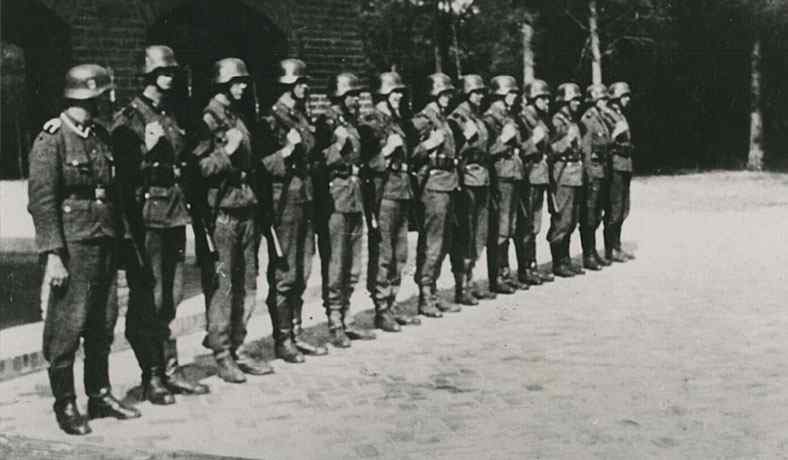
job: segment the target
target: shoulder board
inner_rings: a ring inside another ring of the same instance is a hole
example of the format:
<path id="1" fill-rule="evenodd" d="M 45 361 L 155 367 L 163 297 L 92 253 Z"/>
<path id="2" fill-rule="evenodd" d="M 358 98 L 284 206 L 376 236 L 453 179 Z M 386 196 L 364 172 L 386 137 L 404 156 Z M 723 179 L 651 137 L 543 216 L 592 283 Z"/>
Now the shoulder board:
<path id="1" fill-rule="evenodd" d="M 49 134 L 54 134 L 61 128 L 62 124 L 62 120 L 59 118 L 53 118 L 44 123 L 42 128 L 42 132 Z"/>

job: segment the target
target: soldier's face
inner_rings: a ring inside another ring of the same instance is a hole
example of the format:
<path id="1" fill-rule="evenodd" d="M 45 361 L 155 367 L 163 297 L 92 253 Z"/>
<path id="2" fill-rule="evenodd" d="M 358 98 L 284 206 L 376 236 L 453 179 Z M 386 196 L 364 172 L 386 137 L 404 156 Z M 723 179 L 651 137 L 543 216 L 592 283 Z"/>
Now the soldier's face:
<path id="1" fill-rule="evenodd" d="M 174 74 L 171 72 L 161 72 L 157 74 L 155 83 L 158 88 L 163 91 L 168 91 L 172 89 L 174 80 Z"/>
<path id="2" fill-rule="evenodd" d="M 439 95 L 437 99 L 437 102 L 439 106 L 443 109 L 447 109 L 448 108 L 451 101 L 452 96 L 451 92 L 447 91 L 445 91 Z"/>
<path id="3" fill-rule="evenodd" d="M 574 99 L 569 102 L 569 107 L 571 112 L 576 114 L 579 110 L 581 103 L 582 102 L 578 99 Z"/>
<path id="4" fill-rule="evenodd" d="M 354 91 L 346 93 L 344 100 L 344 104 L 347 109 L 354 113 L 358 111 L 359 105 L 359 93 Z"/>
<path id="5" fill-rule="evenodd" d="M 623 95 L 625 96 L 621 97 L 620 102 L 622 108 L 625 108 L 630 104 L 631 98 L 629 95 Z"/>
<path id="6" fill-rule="evenodd" d="M 245 91 L 248 85 L 246 81 L 235 81 L 230 84 L 229 92 L 233 100 L 238 101 L 242 100 Z"/>
<path id="7" fill-rule="evenodd" d="M 595 106 L 600 109 L 604 109 L 607 105 L 607 99 L 605 99 L 603 98 L 596 101 Z"/>
<path id="8" fill-rule="evenodd" d="M 507 93 L 504 99 L 506 105 L 510 107 L 514 105 L 519 95 L 515 92 L 511 92 Z"/>
<path id="9" fill-rule="evenodd" d="M 473 105 L 477 107 L 480 106 L 484 96 L 483 92 L 479 91 L 473 91 L 469 94 L 468 99 L 468 101 Z"/>
<path id="10" fill-rule="evenodd" d="M 541 112 L 545 113 L 549 111 L 549 107 L 550 103 L 549 97 L 541 96 L 537 98 L 536 99 L 534 103 L 535 107 Z"/>
<path id="11" fill-rule="evenodd" d="M 399 91 L 392 91 L 388 96 L 388 102 L 391 108 L 395 110 L 399 110 L 400 108 L 401 102 L 404 96 L 403 92 Z"/>
<path id="12" fill-rule="evenodd" d="M 307 83 L 303 81 L 296 83 L 294 87 L 292 92 L 294 97 L 299 100 L 303 100 L 306 96 L 308 92 L 309 87 Z"/>

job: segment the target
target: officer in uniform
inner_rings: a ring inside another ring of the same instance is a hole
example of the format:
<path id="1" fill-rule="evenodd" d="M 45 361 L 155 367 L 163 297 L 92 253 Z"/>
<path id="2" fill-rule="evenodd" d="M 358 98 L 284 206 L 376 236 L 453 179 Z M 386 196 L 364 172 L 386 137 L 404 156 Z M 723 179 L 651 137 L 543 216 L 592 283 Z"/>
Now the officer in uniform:
<path id="1" fill-rule="evenodd" d="M 587 100 L 591 105 L 581 117 L 584 176 L 584 183 L 581 202 L 580 223 L 581 242 L 583 251 L 583 266 L 590 270 L 598 270 L 610 264 L 608 260 L 601 257 L 596 249 L 596 232 L 599 226 L 606 201 L 607 183 L 607 158 L 610 141 L 610 132 L 601 114 L 606 110 L 607 96 L 607 88 L 600 83 L 587 87 Z"/>
<path id="2" fill-rule="evenodd" d="M 490 185 L 489 170 L 489 132 L 482 118 L 483 114 L 481 106 L 487 89 L 483 79 L 480 75 L 470 74 L 462 77 L 464 101 L 457 106 L 448 117 L 457 141 L 459 163 L 458 173 L 461 180 L 461 187 L 458 206 L 462 202 L 462 208 L 457 217 L 458 224 L 454 231 L 453 247 L 450 256 L 455 279 L 455 302 L 464 305 L 478 305 L 478 299 L 495 299 L 495 294 L 472 281 L 473 270 L 487 242 L 489 225 Z"/>
<path id="3" fill-rule="evenodd" d="M 520 114 L 525 136 L 529 138 L 522 153 L 527 176 L 526 185 L 522 198 L 524 204 L 522 213 L 518 218 L 515 243 L 518 261 L 518 279 L 532 285 L 538 285 L 555 280 L 552 274 L 538 269 L 536 251 L 536 239 L 540 231 L 545 197 L 549 182 L 549 171 L 548 160 L 550 153 L 548 118 L 550 101 L 552 94 L 549 86 L 545 81 L 537 79 L 528 84 L 524 96 L 525 104 Z"/>
<path id="4" fill-rule="evenodd" d="M 442 317 L 443 312 L 457 312 L 461 310 L 461 306 L 454 304 L 446 304 L 440 301 L 437 294 L 436 283 L 442 264 L 452 240 L 452 219 L 456 217 L 457 210 L 452 209 L 452 195 L 459 187 L 455 139 L 447 118 L 451 101 L 455 88 L 450 77 L 442 73 L 436 73 L 429 76 L 430 92 L 431 101 L 412 119 L 414 133 L 419 138 L 413 152 L 413 161 L 417 169 L 419 188 L 417 195 L 423 208 L 417 247 L 417 266 L 415 280 L 419 288 L 419 313 L 425 316 L 436 318 Z"/>
<path id="5" fill-rule="evenodd" d="M 246 326 L 254 308 L 256 286 L 258 235 L 255 224 L 258 199 L 251 183 L 255 159 L 252 151 L 250 133 L 238 110 L 248 84 L 249 74 L 243 61 L 236 58 L 226 58 L 215 62 L 215 93 L 202 112 L 203 127 L 199 134 L 199 141 L 193 152 L 198 159 L 200 171 L 207 184 L 207 203 L 213 218 L 213 237 L 218 255 L 218 286 L 208 295 L 207 334 L 204 344 L 213 351 L 217 363 L 219 376 L 229 383 L 243 383 L 246 379 L 244 373 L 260 376 L 274 371 L 267 363 L 252 356 L 242 348 L 247 332 Z"/>
<path id="6" fill-rule="evenodd" d="M 124 233 L 118 208 L 121 204 L 115 176 L 115 165 L 108 132 L 93 121 L 98 114 L 98 99 L 113 87 L 108 70 L 93 64 L 84 64 L 72 68 L 66 74 L 64 94 L 66 107 L 56 121 L 50 121 L 36 139 L 29 156 L 30 176 L 28 185 L 29 209 L 34 221 L 38 251 L 46 261 L 43 283 L 51 288 L 46 311 L 43 339 L 43 353 L 49 364 L 49 379 L 55 402 L 53 407 L 57 422 L 62 430 L 71 435 L 84 435 L 91 432 L 88 422 L 78 410 L 74 385 L 73 362 L 82 337 L 84 341 L 84 378 L 88 401 L 89 418 L 110 417 L 124 419 L 140 417 L 138 410 L 120 403 L 111 393 L 108 368 L 108 359 L 118 312 L 116 288 L 116 263 L 117 241 Z"/>
<path id="7" fill-rule="evenodd" d="M 521 282 L 511 274 L 508 261 L 509 247 L 509 240 L 514 237 L 520 201 L 519 191 L 524 177 L 524 167 L 520 152 L 523 145 L 522 136 L 516 120 L 517 100 L 520 96 L 520 90 L 514 78 L 507 75 L 498 75 L 491 80 L 493 102 L 485 113 L 484 119 L 491 132 L 491 141 L 490 154 L 494 158 L 496 185 L 495 193 L 498 206 L 498 213 L 492 225 L 497 228 L 497 237 L 493 257 L 487 256 L 494 265 L 493 270 L 496 276 L 489 278 L 495 293 L 510 294 L 519 289 L 528 289 L 528 285 Z"/>
<path id="8" fill-rule="evenodd" d="M 380 74 L 374 110 L 362 117 L 360 129 L 362 137 L 362 153 L 368 173 L 366 185 L 372 205 L 369 210 L 377 220 L 378 234 L 368 233 L 368 252 L 367 287 L 375 307 L 375 326 L 385 331 L 396 332 L 400 330 L 400 325 L 420 325 L 420 318 L 405 313 L 396 303 L 396 296 L 401 284 L 401 274 L 408 258 L 408 225 L 413 196 L 409 168 L 409 148 L 407 144 L 407 127 L 403 115 L 406 86 L 397 72 L 386 72 Z"/>
<path id="9" fill-rule="evenodd" d="M 358 129 L 360 92 L 365 89 L 356 75 L 349 73 L 340 73 L 330 80 L 329 86 L 332 104 L 319 119 L 317 124 L 318 144 L 324 157 L 329 179 L 328 190 L 330 213 L 328 217 L 328 232 L 330 244 L 327 278 L 323 280 L 324 290 L 327 294 L 327 315 L 331 343 L 336 347 L 348 348 L 351 340 L 370 340 L 376 338 L 373 332 L 353 327 L 349 320 L 350 298 L 360 275 L 361 249 L 364 221 L 361 170 L 362 166 L 361 147 L 361 137 Z"/>
<path id="10" fill-rule="evenodd" d="M 125 207 L 135 243 L 124 249 L 129 298 L 125 333 L 142 369 L 144 394 L 152 403 L 165 404 L 175 402 L 170 392 L 186 394 L 203 394 L 208 392 L 208 386 L 187 380 L 178 367 L 176 339 L 172 337 L 169 325 L 176 315 L 176 309 L 183 296 L 183 275 L 186 239 L 185 227 L 190 220 L 180 181 L 186 146 L 185 135 L 169 107 L 167 97 L 171 92 L 178 65 L 173 50 L 167 46 L 155 45 L 146 48 L 142 70 L 145 83 L 144 90 L 115 115 L 112 131 L 112 137 L 126 198 L 130 201 Z M 143 260 L 137 261 L 135 251 L 140 251 Z M 166 387 L 161 387 L 160 374 Z"/>
<path id="11" fill-rule="evenodd" d="M 553 261 L 553 271 L 556 276 L 569 277 L 585 273 L 581 266 L 572 263 L 570 256 L 570 237 L 578 223 L 580 208 L 580 187 L 582 186 L 583 172 L 580 129 L 577 122 L 582 96 L 579 86 L 574 83 L 563 83 L 558 87 L 556 99 L 560 109 L 553 115 L 551 143 L 552 156 L 550 193 L 548 199 L 552 200 L 553 211 L 551 218 L 551 224 L 547 236 L 550 245 Z"/>
<path id="12" fill-rule="evenodd" d="M 309 87 L 305 64 L 301 60 L 289 58 L 280 62 L 280 74 L 277 80 L 283 91 L 264 119 L 268 132 L 268 143 L 262 165 L 270 191 L 263 194 L 264 205 L 270 212 L 270 223 L 276 231 L 286 263 L 277 263 L 274 256 L 274 247 L 270 231 L 268 245 L 270 258 L 267 273 L 269 291 L 267 305 L 273 323 L 276 356 L 288 362 L 299 363 L 304 361 L 304 354 L 324 355 L 328 353 L 327 347 L 310 344 L 303 336 L 301 315 L 303 304 L 303 296 L 311 270 L 314 248 L 314 229 L 313 186 L 310 167 L 315 145 L 315 128 L 306 114 L 306 101 Z"/>
<path id="13" fill-rule="evenodd" d="M 631 100 L 631 93 L 629 85 L 624 82 L 617 82 L 610 85 L 608 109 L 604 111 L 605 119 L 611 132 L 612 141 L 611 148 L 611 166 L 609 192 L 609 204 L 605 217 L 604 233 L 606 258 L 616 262 L 624 262 L 630 259 L 634 259 L 634 255 L 622 249 L 621 240 L 621 234 L 623 223 L 629 214 L 630 206 L 630 185 L 633 168 L 632 153 L 633 149 L 630 128 L 625 112 Z"/>

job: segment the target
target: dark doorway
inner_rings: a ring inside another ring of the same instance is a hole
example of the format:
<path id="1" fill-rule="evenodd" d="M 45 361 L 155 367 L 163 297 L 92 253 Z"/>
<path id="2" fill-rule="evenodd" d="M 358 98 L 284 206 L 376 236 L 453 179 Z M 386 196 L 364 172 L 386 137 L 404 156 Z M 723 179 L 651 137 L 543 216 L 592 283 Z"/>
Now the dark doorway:
<path id="1" fill-rule="evenodd" d="M 272 104 L 275 96 L 275 89 L 272 83 L 276 75 L 278 61 L 285 57 L 287 49 L 286 34 L 280 30 L 263 14 L 237 1 L 227 0 L 220 2 L 209 0 L 195 0 L 170 12 L 150 28 L 147 36 L 149 44 L 166 44 L 173 47 L 181 64 L 188 65 L 191 71 L 192 89 L 192 115 L 204 107 L 211 94 L 211 79 L 213 75 L 213 65 L 216 60 L 227 57 L 238 57 L 245 61 L 255 81 L 259 103 L 263 110 Z M 247 115 L 251 115 L 254 108 L 253 98 L 249 97 L 247 102 Z"/>
<path id="2" fill-rule="evenodd" d="M 0 34 L 2 57 L 0 64 L 2 71 L 2 145 L 0 149 L 0 179 L 11 179 L 27 177 L 27 155 L 33 138 L 40 129 L 44 121 L 56 114 L 60 107 L 61 93 L 65 74 L 71 62 L 70 30 L 68 26 L 49 9 L 34 0 L 3 0 L 0 4 Z"/>

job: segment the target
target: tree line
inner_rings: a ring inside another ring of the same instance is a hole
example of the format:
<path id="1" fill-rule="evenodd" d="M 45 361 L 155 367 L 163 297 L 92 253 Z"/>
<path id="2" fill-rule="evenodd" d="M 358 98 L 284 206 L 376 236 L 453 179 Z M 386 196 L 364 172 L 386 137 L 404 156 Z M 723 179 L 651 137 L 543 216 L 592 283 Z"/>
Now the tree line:
<path id="1" fill-rule="evenodd" d="M 427 75 L 438 70 L 455 77 L 468 73 L 479 73 L 487 77 L 509 73 L 522 82 L 541 77 L 555 86 L 564 81 L 575 81 L 583 86 L 595 82 L 629 81 L 635 94 L 631 117 L 638 145 L 638 171 L 653 173 L 715 168 L 788 169 L 788 2 L 781 0 L 362 0 L 362 31 L 369 75 L 394 68 L 411 83 L 413 104 L 417 106 L 424 102 Z"/>

